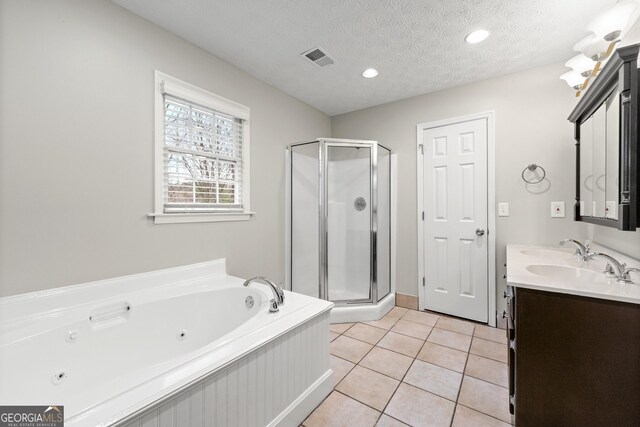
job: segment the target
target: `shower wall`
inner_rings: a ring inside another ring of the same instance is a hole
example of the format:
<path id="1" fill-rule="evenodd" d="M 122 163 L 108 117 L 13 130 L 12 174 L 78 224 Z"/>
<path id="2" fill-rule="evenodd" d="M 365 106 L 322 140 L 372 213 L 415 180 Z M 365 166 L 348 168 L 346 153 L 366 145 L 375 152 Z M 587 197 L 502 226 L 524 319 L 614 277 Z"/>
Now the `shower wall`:
<path id="1" fill-rule="evenodd" d="M 320 261 L 319 235 L 320 231 L 319 216 L 319 195 L 320 191 L 319 172 L 319 142 L 292 147 L 290 152 L 291 172 L 291 211 L 290 215 L 291 227 L 291 254 L 295 254 L 295 262 L 291 262 L 291 283 L 295 283 L 295 291 L 314 297 L 320 297 L 319 277 Z"/>
<path id="2" fill-rule="evenodd" d="M 379 145 L 377 155 L 377 240 L 376 265 L 377 273 L 376 278 L 378 290 L 378 301 L 389 294 L 391 290 L 391 154 L 389 150 Z"/>

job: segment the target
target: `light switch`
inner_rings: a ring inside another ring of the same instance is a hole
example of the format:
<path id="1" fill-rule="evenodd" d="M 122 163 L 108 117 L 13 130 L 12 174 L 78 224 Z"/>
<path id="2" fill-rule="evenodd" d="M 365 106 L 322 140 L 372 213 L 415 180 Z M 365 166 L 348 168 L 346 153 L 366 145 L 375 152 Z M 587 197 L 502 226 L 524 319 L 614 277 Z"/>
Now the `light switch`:
<path id="1" fill-rule="evenodd" d="M 509 215 L 509 203 L 503 202 L 498 204 L 498 216 L 503 217 L 508 217 Z"/>
<path id="2" fill-rule="evenodd" d="M 551 202 L 551 217 L 558 218 L 564 218 L 565 216 L 565 202 Z"/>

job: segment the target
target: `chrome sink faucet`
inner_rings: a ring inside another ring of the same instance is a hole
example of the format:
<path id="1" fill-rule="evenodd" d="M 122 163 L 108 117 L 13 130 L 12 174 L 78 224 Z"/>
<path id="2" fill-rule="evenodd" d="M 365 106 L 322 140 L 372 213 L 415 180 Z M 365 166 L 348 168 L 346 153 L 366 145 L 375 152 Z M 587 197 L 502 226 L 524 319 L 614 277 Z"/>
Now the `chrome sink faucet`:
<path id="1" fill-rule="evenodd" d="M 560 246 L 564 246 L 565 243 L 571 243 L 575 245 L 576 247 L 576 251 L 575 253 L 579 256 L 581 260 L 585 261 L 587 260 L 587 256 L 589 253 L 589 245 L 587 244 L 583 244 L 576 240 L 572 239 L 565 239 L 560 242 Z"/>
<path id="2" fill-rule="evenodd" d="M 257 276 L 247 280 L 243 283 L 243 286 L 248 287 L 251 283 L 255 282 L 265 284 L 271 287 L 272 293 L 273 291 L 274 298 L 270 300 L 270 305 L 269 312 L 278 312 L 280 305 L 284 304 L 284 291 L 272 281 L 264 277 Z"/>
<path id="3" fill-rule="evenodd" d="M 630 284 L 635 283 L 631 280 L 630 273 L 633 272 L 640 272 L 640 269 L 631 267 L 632 268 L 627 268 L 625 263 L 621 263 L 614 258 L 609 255 L 602 253 L 595 252 L 597 253 L 588 253 L 584 258 L 585 262 L 586 261 L 594 257 L 600 257 L 605 259 L 608 262 L 605 272 L 612 273 L 619 283 L 624 284 Z"/>

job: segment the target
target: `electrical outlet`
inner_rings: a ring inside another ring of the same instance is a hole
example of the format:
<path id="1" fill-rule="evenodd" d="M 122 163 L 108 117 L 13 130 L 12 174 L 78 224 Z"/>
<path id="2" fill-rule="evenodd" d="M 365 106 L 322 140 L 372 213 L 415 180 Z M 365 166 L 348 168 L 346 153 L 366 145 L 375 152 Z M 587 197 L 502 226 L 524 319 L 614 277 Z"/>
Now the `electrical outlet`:
<path id="1" fill-rule="evenodd" d="M 551 217 L 556 218 L 564 218 L 565 216 L 565 202 L 551 202 Z"/>
<path id="2" fill-rule="evenodd" d="M 502 202 L 498 204 L 498 216 L 503 217 L 508 217 L 509 215 L 509 203 L 503 202 Z"/>

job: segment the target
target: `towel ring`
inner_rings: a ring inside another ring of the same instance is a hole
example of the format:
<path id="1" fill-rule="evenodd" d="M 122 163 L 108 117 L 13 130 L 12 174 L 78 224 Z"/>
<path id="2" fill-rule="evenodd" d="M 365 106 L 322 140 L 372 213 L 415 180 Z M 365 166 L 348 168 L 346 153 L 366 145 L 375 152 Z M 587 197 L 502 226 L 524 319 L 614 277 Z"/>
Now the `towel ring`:
<path id="1" fill-rule="evenodd" d="M 521 175 L 523 180 L 524 181 L 529 184 L 536 184 L 541 182 L 545 179 L 546 175 L 546 172 L 544 168 L 534 163 L 535 164 L 530 164 L 523 170 Z M 528 180 L 524 177 L 526 171 L 528 170 L 532 172 L 536 171 L 537 169 L 541 169 L 542 171 L 542 177 L 536 181 L 532 181 Z"/>

